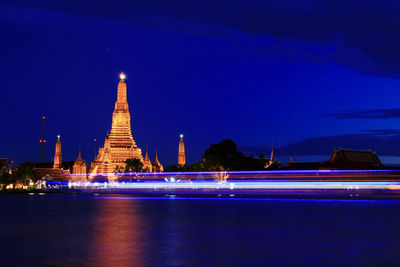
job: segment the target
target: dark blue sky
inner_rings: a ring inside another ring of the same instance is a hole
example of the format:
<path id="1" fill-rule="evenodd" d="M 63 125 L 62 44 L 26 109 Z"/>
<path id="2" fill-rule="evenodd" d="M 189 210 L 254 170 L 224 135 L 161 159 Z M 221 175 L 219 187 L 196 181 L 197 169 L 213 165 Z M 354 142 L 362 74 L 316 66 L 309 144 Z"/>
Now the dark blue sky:
<path id="1" fill-rule="evenodd" d="M 175 164 L 180 132 L 185 135 L 188 162 L 197 162 L 208 145 L 229 138 L 233 139 L 242 150 L 257 155 L 261 152 L 268 154 L 272 138 L 277 148 L 277 157 L 283 161 L 292 155 L 295 160 L 317 155 L 328 157 L 334 147 L 371 149 L 383 156 L 400 156 L 399 106 L 400 92 L 400 1 L 325 1 L 321 0 L 273 1 L 144 1 L 116 1 L 39 1 L 2 1 L 0 5 L 1 52 L 0 73 L 1 100 L 0 156 L 19 162 L 39 159 L 41 123 L 42 114 L 47 116 L 46 132 L 48 143 L 46 149 L 47 159 L 52 160 L 57 133 L 62 136 L 64 160 L 75 160 L 79 145 L 87 162 L 93 160 L 95 147 L 94 138 L 99 140 L 97 146 L 102 145 L 106 133 L 110 128 L 116 94 L 119 71 L 126 72 L 133 133 L 136 144 L 143 149 L 148 145 L 153 160 L 155 148 L 159 149 L 159 158 L 164 165 Z M 385 162 L 398 162 L 397 158 L 387 157 Z"/>

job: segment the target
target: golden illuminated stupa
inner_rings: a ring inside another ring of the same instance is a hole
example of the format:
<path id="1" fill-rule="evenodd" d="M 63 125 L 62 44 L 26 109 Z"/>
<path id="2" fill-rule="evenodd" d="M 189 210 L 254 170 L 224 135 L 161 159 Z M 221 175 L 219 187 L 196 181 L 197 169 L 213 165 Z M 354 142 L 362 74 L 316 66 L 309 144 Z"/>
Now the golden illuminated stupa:
<path id="1" fill-rule="evenodd" d="M 61 169 L 62 167 L 62 157 L 61 146 L 60 135 L 57 136 L 58 139 L 56 143 L 55 152 L 55 154 L 53 164 L 53 169 Z"/>
<path id="2" fill-rule="evenodd" d="M 185 148 L 183 139 L 183 135 L 181 133 L 180 138 L 181 138 L 179 143 L 178 158 L 178 166 L 181 167 L 185 166 L 186 162 L 185 153 Z"/>
<path id="3" fill-rule="evenodd" d="M 138 158 L 143 164 L 143 158 L 141 149 L 136 144 L 132 136 L 131 129 L 131 120 L 127 98 L 127 87 L 125 81 L 126 76 L 121 72 L 118 87 L 117 100 L 115 104 L 115 108 L 113 114 L 111 131 L 107 136 L 105 140 L 104 147 L 101 147 L 97 156 L 91 165 L 90 176 L 92 179 L 99 174 L 108 174 L 116 172 L 117 167 L 125 167 L 125 160 L 133 158 Z"/>

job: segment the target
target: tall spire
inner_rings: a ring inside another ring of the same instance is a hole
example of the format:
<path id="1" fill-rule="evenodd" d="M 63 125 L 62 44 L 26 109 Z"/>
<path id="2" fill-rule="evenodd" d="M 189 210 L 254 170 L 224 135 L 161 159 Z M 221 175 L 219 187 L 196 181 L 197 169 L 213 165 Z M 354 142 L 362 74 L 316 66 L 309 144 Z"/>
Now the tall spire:
<path id="1" fill-rule="evenodd" d="M 136 145 L 132 135 L 131 124 L 131 118 L 127 98 L 127 92 L 126 75 L 121 72 L 119 78 L 116 101 L 115 102 L 115 108 L 112 117 L 112 122 L 111 129 L 104 142 L 104 147 L 100 148 L 94 164 L 90 171 L 91 173 L 90 178 L 92 179 L 97 174 L 113 172 L 117 167 L 124 167 L 127 159 L 135 158 L 140 160 L 143 164 L 142 150 Z"/>
<path id="2" fill-rule="evenodd" d="M 185 148 L 183 138 L 183 134 L 181 134 L 180 137 L 181 138 L 179 143 L 178 160 L 178 166 L 181 167 L 185 166 L 186 162 L 185 155 Z"/>
<path id="3" fill-rule="evenodd" d="M 61 146 L 60 135 L 57 136 L 58 139 L 56 143 L 55 150 L 55 154 L 54 159 L 53 168 L 62 168 L 62 153 Z"/>
<path id="4" fill-rule="evenodd" d="M 137 147 L 133 139 L 131 131 L 131 120 L 127 98 L 127 87 L 125 81 L 126 76 L 122 71 L 120 75 L 120 80 L 118 84 L 117 99 L 115 103 L 115 108 L 113 113 L 112 122 L 111 133 L 110 131 L 111 145 L 112 147 L 116 147 L 121 145 L 122 150 L 125 150 L 127 145 L 131 149 Z"/>

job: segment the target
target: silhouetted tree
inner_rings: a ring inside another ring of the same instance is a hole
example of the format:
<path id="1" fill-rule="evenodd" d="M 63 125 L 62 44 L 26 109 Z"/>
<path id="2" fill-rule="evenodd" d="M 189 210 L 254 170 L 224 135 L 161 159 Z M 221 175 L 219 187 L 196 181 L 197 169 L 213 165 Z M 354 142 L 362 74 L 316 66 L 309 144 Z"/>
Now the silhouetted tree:
<path id="1" fill-rule="evenodd" d="M 126 169 L 122 166 L 117 165 L 114 171 L 114 172 L 119 173 L 123 173 L 125 170 Z"/>
<path id="2" fill-rule="evenodd" d="M 124 171 L 125 173 L 132 172 L 142 172 L 143 168 L 143 164 L 139 159 L 133 158 L 131 159 L 127 159 L 125 163 L 126 163 L 125 169 Z"/>
<path id="3" fill-rule="evenodd" d="M 0 185 L 3 184 L 3 185 L 7 185 L 13 183 L 15 183 L 15 175 L 10 174 L 7 172 L 6 172 L 0 175 Z"/>
<path id="4" fill-rule="evenodd" d="M 216 171 L 237 170 L 255 170 L 259 169 L 256 158 L 255 160 L 253 156 L 246 156 L 241 152 L 237 151 L 237 146 L 231 139 L 226 139 L 219 143 L 210 145 L 210 146 L 205 152 L 202 158 L 202 161 L 206 170 Z"/>
<path id="5" fill-rule="evenodd" d="M 175 165 L 170 165 L 165 167 L 164 170 L 166 172 L 177 172 L 178 170 L 178 165 L 174 164 Z"/>
<path id="6" fill-rule="evenodd" d="M 165 173 L 166 172 L 185 172 L 192 171 L 192 169 L 191 165 L 177 166 L 179 165 L 170 165 L 164 168 Z"/>
<path id="7" fill-rule="evenodd" d="M 32 162 L 24 162 L 18 167 L 16 172 L 15 175 L 15 179 L 21 183 L 25 184 L 29 182 L 29 180 L 36 181 L 38 178 L 36 174 L 35 174 L 33 170 L 34 166 Z"/>

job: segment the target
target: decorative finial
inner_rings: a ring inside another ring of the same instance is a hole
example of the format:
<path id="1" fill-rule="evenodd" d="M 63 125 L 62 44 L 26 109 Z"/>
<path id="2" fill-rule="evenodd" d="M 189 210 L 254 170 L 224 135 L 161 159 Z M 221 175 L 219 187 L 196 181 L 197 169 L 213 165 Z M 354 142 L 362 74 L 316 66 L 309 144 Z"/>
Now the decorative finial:
<path id="1" fill-rule="evenodd" d="M 120 74 L 120 78 L 123 82 L 125 80 L 126 76 L 122 71 Z"/>
<path id="2" fill-rule="evenodd" d="M 180 134 L 180 137 L 182 141 L 183 139 L 183 134 Z"/>
<path id="3" fill-rule="evenodd" d="M 57 134 L 58 141 L 60 141 L 60 137 L 62 136 L 58 135 Z"/>

